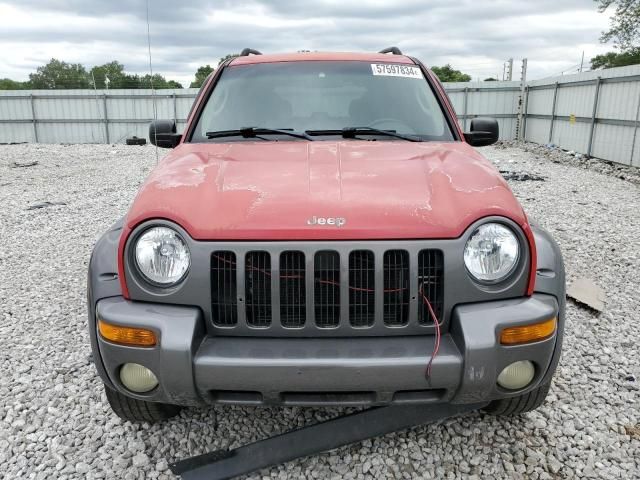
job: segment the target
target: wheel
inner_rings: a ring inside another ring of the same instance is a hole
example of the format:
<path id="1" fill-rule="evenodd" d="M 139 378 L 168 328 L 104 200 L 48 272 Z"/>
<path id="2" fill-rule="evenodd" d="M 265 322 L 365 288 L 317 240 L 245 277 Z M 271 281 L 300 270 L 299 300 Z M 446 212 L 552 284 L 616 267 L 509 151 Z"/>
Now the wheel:
<path id="1" fill-rule="evenodd" d="M 149 402 L 131 398 L 124 395 L 110 388 L 105 385 L 105 390 L 108 401 L 112 409 L 120 418 L 133 422 L 141 422 L 156 423 L 168 419 L 177 415 L 183 407 L 175 405 L 161 403 Z"/>
<path id="2" fill-rule="evenodd" d="M 488 413 L 499 416 L 515 415 L 531 411 L 536 409 L 542 405 L 547 395 L 551 385 L 551 381 L 525 394 L 519 396 L 492 401 L 484 410 Z"/>

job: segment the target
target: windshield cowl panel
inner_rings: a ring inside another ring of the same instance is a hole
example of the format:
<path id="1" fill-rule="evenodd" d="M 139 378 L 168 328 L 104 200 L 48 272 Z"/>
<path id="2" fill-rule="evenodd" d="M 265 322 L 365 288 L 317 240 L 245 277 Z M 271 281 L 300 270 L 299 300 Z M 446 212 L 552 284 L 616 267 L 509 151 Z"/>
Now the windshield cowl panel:
<path id="1" fill-rule="evenodd" d="M 370 61 L 295 61 L 275 63 L 258 63 L 226 67 L 202 111 L 192 135 L 191 142 L 219 142 L 225 140 L 211 132 L 245 131 L 249 128 L 262 131 L 264 140 L 277 141 L 296 134 L 303 140 L 324 140 L 328 136 L 320 135 L 310 138 L 304 133 L 310 131 L 333 131 L 342 137 L 344 131 L 356 129 L 357 136 L 367 140 L 379 140 L 393 135 L 411 141 L 453 141 L 454 137 L 438 99 L 418 66 L 404 63 L 378 63 Z M 229 141 L 255 141 L 255 135 L 242 135 Z M 280 130 L 280 134 L 268 131 Z"/>

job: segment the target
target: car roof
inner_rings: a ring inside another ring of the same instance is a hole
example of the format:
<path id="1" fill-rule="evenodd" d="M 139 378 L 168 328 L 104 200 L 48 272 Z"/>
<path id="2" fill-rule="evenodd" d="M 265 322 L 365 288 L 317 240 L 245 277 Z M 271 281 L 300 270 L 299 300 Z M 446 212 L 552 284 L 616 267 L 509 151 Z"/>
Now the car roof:
<path id="1" fill-rule="evenodd" d="M 358 61 L 380 63 L 415 64 L 412 59 L 404 55 L 396 55 L 376 53 L 327 52 L 302 52 L 298 53 L 282 53 L 258 55 L 252 55 L 236 57 L 230 64 L 234 66 L 263 63 L 289 62 L 310 61 Z"/>

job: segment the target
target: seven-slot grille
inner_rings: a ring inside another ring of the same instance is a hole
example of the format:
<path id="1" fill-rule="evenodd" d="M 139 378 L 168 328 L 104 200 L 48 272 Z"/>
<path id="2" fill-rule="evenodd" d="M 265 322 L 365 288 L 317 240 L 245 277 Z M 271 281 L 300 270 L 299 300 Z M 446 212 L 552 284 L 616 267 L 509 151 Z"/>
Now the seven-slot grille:
<path id="1" fill-rule="evenodd" d="M 211 291 L 213 323 L 219 327 L 235 327 L 242 323 L 251 328 L 269 328 L 278 324 L 285 329 L 300 329 L 311 325 L 325 330 L 343 326 L 354 329 L 366 329 L 373 326 L 378 319 L 386 327 L 400 328 L 408 326 L 411 299 L 417 302 L 418 323 L 422 325 L 434 325 L 428 306 L 442 323 L 444 299 L 443 277 L 444 273 L 443 253 L 438 250 L 421 250 L 417 252 L 417 265 L 411 268 L 410 253 L 405 250 L 386 250 L 379 258 L 370 250 L 352 250 L 347 253 L 330 250 L 322 250 L 310 253 L 294 250 L 273 252 L 257 251 L 238 253 L 231 251 L 214 251 L 211 258 Z M 244 292 L 237 286 L 244 285 Z"/>

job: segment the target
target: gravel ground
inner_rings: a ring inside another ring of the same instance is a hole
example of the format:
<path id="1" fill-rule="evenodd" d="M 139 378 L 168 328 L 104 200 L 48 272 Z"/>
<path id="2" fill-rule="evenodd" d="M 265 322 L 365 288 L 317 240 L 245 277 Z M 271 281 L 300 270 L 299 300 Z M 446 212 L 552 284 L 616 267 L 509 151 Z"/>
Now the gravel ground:
<path id="1" fill-rule="evenodd" d="M 0 273 L 0 466 L 0 477 L 49 479 L 60 478 L 172 478 L 167 462 L 212 449 L 232 447 L 340 413 L 338 409 L 214 408 L 207 410 L 187 409 L 174 420 L 158 426 L 136 425 L 121 421 L 111 412 L 91 360 L 85 310 L 85 276 L 91 248 L 102 232 L 125 211 L 141 181 L 156 161 L 153 147 L 32 145 L 0 146 Z M 607 293 L 606 309 L 600 316 L 570 302 L 564 354 L 547 402 L 539 411 L 504 420 L 479 413 L 398 433 L 263 471 L 256 478 L 576 478 L 640 478 L 639 340 L 640 282 L 640 186 L 618 178 L 549 160 L 545 156 L 511 147 L 499 146 L 482 149 L 503 171 L 541 176 L 545 181 L 512 181 L 512 188 L 529 213 L 554 234 L 564 251 L 569 282 L 581 276 L 592 277 Z M 9 165 L 37 160 L 36 166 L 11 169 Z M 55 203 L 42 208 L 28 209 L 44 201 Z"/>

